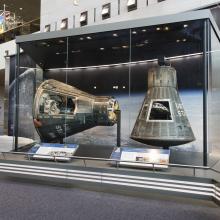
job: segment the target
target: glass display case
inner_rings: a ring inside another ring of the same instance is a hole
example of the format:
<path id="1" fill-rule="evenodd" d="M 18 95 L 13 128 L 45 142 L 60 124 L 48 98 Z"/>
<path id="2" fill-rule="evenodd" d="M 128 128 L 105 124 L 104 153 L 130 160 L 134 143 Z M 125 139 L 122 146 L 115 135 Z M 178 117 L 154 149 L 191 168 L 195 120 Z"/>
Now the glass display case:
<path id="1" fill-rule="evenodd" d="M 11 59 L 9 125 L 9 134 L 15 136 L 15 144 L 14 149 L 18 151 L 19 137 L 31 138 L 34 142 L 70 144 L 76 144 L 85 149 L 89 149 L 85 155 L 96 157 L 95 149 L 107 149 L 106 157 L 109 158 L 115 146 L 156 149 L 161 148 L 170 149 L 170 162 L 178 164 L 201 165 L 211 165 L 215 163 L 220 155 L 218 134 L 220 130 L 219 101 L 218 95 L 220 86 L 219 69 L 219 36 L 213 21 L 207 17 L 203 17 L 197 11 L 197 16 L 190 18 L 183 16 L 169 16 L 164 19 L 159 17 L 83 28 L 79 29 L 37 34 L 17 38 L 17 56 Z M 16 72 L 14 67 L 16 61 Z"/>

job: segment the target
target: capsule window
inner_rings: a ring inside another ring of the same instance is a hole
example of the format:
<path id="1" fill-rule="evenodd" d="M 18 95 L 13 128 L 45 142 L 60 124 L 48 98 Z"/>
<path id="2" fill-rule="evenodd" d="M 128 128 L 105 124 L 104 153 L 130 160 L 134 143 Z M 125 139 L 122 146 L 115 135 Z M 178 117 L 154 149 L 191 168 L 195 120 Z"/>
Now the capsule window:
<path id="1" fill-rule="evenodd" d="M 171 112 L 170 103 L 169 101 L 157 100 L 153 100 L 151 104 L 150 111 L 148 119 L 150 121 L 170 121 L 172 120 L 172 116 Z"/>
<path id="2" fill-rule="evenodd" d="M 43 93 L 40 99 L 39 108 L 39 114 L 42 115 L 53 115 L 70 114 L 74 114 L 75 108 L 76 108 L 75 101 L 76 100 L 71 97 L 67 97 L 63 95 L 60 95 L 52 93 Z"/>

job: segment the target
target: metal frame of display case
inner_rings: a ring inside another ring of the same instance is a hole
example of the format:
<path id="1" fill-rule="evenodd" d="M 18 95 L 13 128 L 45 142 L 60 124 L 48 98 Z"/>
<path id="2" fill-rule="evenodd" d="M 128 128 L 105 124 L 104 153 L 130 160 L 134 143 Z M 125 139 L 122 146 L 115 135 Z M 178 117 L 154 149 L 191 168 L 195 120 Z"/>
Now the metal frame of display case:
<path id="1" fill-rule="evenodd" d="M 207 167 L 208 156 L 207 135 L 207 131 L 208 127 L 207 122 L 208 118 L 207 113 L 207 107 L 208 75 L 208 56 L 207 52 L 209 47 L 209 43 L 210 25 L 211 24 L 219 40 L 220 40 L 220 34 L 218 28 L 210 11 L 211 10 L 202 10 L 200 11 L 196 11 L 183 13 L 172 15 L 157 17 L 134 20 L 125 21 L 116 23 L 112 23 L 99 25 L 89 26 L 81 28 L 59 31 L 39 33 L 29 35 L 21 36 L 16 37 L 17 52 L 16 57 L 16 64 L 15 83 L 16 99 L 15 122 L 14 126 L 15 142 L 15 151 L 19 150 L 18 149 L 18 125 L 19 103 L 19 96 L 17 95 L 19 92 L 19 84 L 18 80 L 20 65 L 20 44 L 27 42 L 52 39 L 63 37 L 67 37 L 87 34 L 104 32 L 111 31 L 135 28 L 145 26 L 143 27 L 158 25 L 175 23 L 180 22 L 184 22 L 198 20 L 204 20 L 203 33 L 203 78 L 204 82 L 203 89 L 203 118 L 204 116 L 203 125 L 203 165 Z"/>

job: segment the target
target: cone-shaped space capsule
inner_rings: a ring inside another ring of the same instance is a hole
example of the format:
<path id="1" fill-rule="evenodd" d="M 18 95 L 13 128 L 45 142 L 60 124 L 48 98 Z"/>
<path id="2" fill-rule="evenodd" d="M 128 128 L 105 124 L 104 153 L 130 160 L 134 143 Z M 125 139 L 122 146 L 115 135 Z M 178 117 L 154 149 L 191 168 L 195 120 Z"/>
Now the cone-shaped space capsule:
<path id="1" fill-rule="evenodd" d="M 177 90 L 177 82 L 176 71 L 173 67 L 167 66 L 158 66 L 157 68 L 153 68 L 149 70 L 148 75 L 148 90 L 144 100 L 140 111 L 132 132 L 131 134 L 131 138 L 142 143 L 149 144 L 147 145 L 166 147 L 184 144 L 195 140 L 194 135 L 187 117 L 180 99 L 179 94 Z"/>
<path id="2" fill-rule="evenodd" d="M 112 97 L 108 96 L 95 96 L 80 90 L 74 87 L 60 82 L 55 80 L 49 79 L 51 80 L 44 81 L 39 87 L 36 93 L 34 101 L 33 110 L 33 118 L 35 127 L 42 141 L 51 142 L 62 141 L 62 139 L 71 135 L 78 133 L 96 126 L 113 126 L 117 121 L 117 116 L 116 111 L 119 110 L 119 105 L 117 101 Z"/>

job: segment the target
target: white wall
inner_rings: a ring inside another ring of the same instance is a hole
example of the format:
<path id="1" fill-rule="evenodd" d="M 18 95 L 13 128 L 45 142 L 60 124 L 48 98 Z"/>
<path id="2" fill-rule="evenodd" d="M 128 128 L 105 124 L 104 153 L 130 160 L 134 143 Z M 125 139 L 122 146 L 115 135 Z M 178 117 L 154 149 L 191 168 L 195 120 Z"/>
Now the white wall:
<path id="1" fill-rule="evenodd" d="M 9 55 L 14 55 L 16 51 L 16 47 L 15 40 L 14 40 L 1 44 L 0 45 L 0 70 L 5 69 L 5 51 L 7 50 L 9 51 Z"/>
<path id="2" fill-rule="evenodd" d="M 79 6 L 73 6 L 73 0 L 41 0 L 41 31 L 45 31 L 44 30 L 45 25 L 51 24 L 51 29 L 52 31 L 56 29 L 59 30 L 60 24 L 62 19 L 68 18 L 69 24 L 69 28 L 80 27 L 79 20 L 81 12 L 88 11 L 88 25 L 97 24 L 105 22 L 115 22 L 123 20 L 143 18 L 144 17 L 149 17 L 177 13 L 207 7 L 215 4 L 220 3 L 220 0 L 166 0 L 162 2 L 158 3 L 157 0 L 138 0 L 138 9 L 133 11 L 127 12 L 127 0 L 120 0 L 120 16 L 118 13 L 118 0 L 79 0 Z M 107 3 L 111 3 L 111 18 L 107 19 L 103 21 L 101 15 L 102 4 L 103 5 Z M 95 23 L 94 20 L 94 8 L 96 10 Z"/>
<path id="3" fill-rule="evenodd" d="M 4 127 L 3 129 L 4 121 L 4 86 L 0 86 L 0 135 L 4 134 L 3 133 L 3 131 Z"/>

